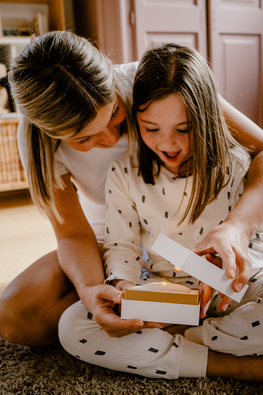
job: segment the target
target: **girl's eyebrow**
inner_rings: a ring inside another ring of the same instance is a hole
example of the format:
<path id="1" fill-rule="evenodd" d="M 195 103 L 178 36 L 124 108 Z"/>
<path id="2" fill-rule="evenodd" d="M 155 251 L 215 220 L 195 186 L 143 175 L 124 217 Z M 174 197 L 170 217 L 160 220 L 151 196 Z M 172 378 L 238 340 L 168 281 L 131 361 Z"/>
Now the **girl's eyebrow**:
<path id="1" fill-rule="evenodd" d="M 157 124 L 146 120 L 140 119 L 140 121 L 144 123 L 156 125 Z"/>
<path id="2" fill-rule="evenodd" d="M 151 122 L 147 120 L 140 119 L 141 122 L 148 124 L 154 125 L 158 125 L 158 123 Z M 184 122 L 183 122 L 176 124 L 176 126 L 183 125 L 188 125 L 188 122 L 186 121 Z"/>

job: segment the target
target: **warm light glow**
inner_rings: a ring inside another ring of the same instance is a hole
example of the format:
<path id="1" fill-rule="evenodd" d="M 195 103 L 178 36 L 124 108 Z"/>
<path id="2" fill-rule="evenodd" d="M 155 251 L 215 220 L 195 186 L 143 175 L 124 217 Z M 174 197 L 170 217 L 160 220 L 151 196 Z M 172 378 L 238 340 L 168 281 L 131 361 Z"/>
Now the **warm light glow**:
<path id="1" fill-rule="evenodd" d="M 181 269 L 175 266 L 174 265 L 174 269 L 178 271 L 181 271 Z"/>

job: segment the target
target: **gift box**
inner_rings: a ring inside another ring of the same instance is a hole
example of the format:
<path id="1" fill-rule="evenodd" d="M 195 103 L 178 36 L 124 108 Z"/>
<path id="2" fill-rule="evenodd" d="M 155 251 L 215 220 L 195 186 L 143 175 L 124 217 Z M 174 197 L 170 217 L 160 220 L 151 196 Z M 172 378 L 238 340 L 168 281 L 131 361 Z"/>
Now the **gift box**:
<path id="1" fill-rule="evenodd" d="M 121 308 L 121 319 L 140 319 L 144 321 L 174 324 L 199 325 L 200 304 L 199 299 L 199 289 L 191 289 L 178 284 L 162 282 L 160 283 L 150 283 L 133 287 L 125 290 Z"/>

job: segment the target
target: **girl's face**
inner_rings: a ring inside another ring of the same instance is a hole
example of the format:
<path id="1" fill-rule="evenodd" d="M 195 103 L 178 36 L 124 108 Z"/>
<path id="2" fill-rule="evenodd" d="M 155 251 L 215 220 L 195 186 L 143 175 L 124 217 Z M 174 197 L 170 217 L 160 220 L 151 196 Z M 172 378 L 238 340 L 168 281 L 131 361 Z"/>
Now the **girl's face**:
<path id="1" fill-rule="evenodd" d="M 175 174 L 178 174 L 179 166 L 189 157 L 189 153 L 193 148 L 193 131 L 188 129 L 187 117 L 184 102 L 177 94 L 172 94 L 164 99 L 155 101 L 149 105 L 147 109 L 143 112 L 137 112 L 137 118 L 142 139 L 149 148 L 156 153 L 166 168 Z"/>
<path id="2" fill-rule="evenodd" d="M 124 104 L 120 98 L 116 97 L 112 102 L 100 108 L 94 120 L 84 129 L 73 137 L 69 138 L 63 140 L 66 144 L 75 150 L 83 152 L 90 151 L 93 147 L 105 148 L 109 148 L 113 146 L 118 142 L 119 138 L 119 131 L 117 127 L 125 118 L 126 112 Z M 69 129 L 62 132 L 64 134 L 68 133 L 69 134 L 74 132 L 74 129 Z"/>

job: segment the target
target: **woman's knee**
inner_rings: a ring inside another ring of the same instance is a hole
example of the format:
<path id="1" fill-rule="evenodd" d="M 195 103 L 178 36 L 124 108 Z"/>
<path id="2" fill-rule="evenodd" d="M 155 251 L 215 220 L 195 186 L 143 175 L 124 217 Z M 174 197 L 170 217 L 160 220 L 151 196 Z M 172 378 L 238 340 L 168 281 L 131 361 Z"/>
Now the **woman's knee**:
<path id="1" fill-rule="evenodd" d="M 12 322 L 14 321 L 12 312 L 15 305 L 14 300 L 10 297 L 9 293 L 5 290 L 1 297 L 0 302 L 0 332 L 3 337 L 8 340 L 12 342 L 15 338 L 15 334 L 17 330 L 17 321 L 16 323 L 16 327 Z"/>
<path id="2" fill-rule="evenodd" d="M 58 263 L 56 251 L 54 251 L 41 258 L 14 279 L 7 287 L 4 291 L 0 300 L 0 333 L 8 340 L 14 343 L 29 345 L 33 337 L 36 345 L 45 345 L 57 340 L 57 327 L 59 318 L 64 310 L 71 304 L 77 300 L 77 295 L 72 284 L 62 271 Z"/>

